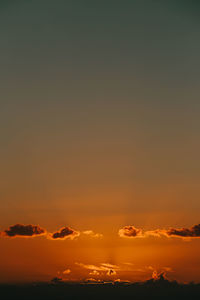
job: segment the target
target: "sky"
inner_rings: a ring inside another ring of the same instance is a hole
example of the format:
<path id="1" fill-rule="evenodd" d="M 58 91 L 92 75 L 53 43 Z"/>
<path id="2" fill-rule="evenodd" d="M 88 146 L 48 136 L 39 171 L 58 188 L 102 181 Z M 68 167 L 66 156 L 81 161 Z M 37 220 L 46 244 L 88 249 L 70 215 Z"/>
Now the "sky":
<path id="1" fill-rule="evenodd" d="M 0 278 L 1 282 L 45 281 L 57 276 L 66 280 L 124 280 L 135 281 L 149 278 L 153 272 L 165 272 L 168 278 L 183 281 L 200 280 L 200 237 L 199 222 L 200 170 L 199 151 L 200 109 L 199 94 L 200 62 L 199 58 L 200 46 L 200 1 L 172 0 L 142 0 L 110 1 L 52 0 L 7 1 L 1 0 L 0 5 L 0 134 L 1 138 L 0 157 Z"/>

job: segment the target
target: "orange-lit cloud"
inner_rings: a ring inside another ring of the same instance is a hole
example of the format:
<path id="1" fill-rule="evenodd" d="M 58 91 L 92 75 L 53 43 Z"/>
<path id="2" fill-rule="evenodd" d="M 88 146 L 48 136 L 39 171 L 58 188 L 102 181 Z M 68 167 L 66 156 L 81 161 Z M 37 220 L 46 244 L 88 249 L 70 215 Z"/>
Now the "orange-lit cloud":
<path id="1" fill-rule="evenodd" d="M 103 283 L 100 279 L 91 278 L 87 278 L 86 280 L 85 278 L 85 282 L 90 283 L 98 283 L 102 282 Z"/>
<path id="2" fill-rule="evenodd" d="M 85 230 L 87 231 L 83 231 L 83 234 L 93 238 L 102 238 L 103 236 L 103 234 L 97 233 L 95 233 L 91 230 Z"/>
<path id="3" fill-rule="evenodd" d="M 106 275 L 111 276 L 115 275 L 118 273 L 115 271 L 119 270 L 119 267 L 115 265 L 107 263 L 101 263 L 99 266 L 86 264 L 80 263 L 74 263 L 79 266 L 81 266 L 79 267 L 92 271 L 88 274 L 92 275 L 96 275 L 97 276 L 101 274 L 101 272 Z"/>
<path id="4" fill-rule="evenodd" d="M 64 273 L 62 274 L 67 275 L 71 273 L 71 270 L 69 269 L 67 269 L 62 272 Z"/>
<path id="5" fill-rule="evenodd" d="M 143 237 L 142 231 L 141 229 L 137 229 L 137 228 L 131 225 L 127 226 L 125 226 L 121 229 L 120 229 L 118 233 L 120 237 L 127 238 Z"/>
<path id="6" fill-rule="evenodd" d="M 85 269 L 93 271 L 106 271 L 109 269 L 102 266 L 98 266 L 94 265 L 86 264 L 76 262 L 75 264 Z"/>
<path id="7" fill-rule="evenodd" d="M 165 229 L 158 229 L 144 232 L 144 235 L 148 237 L 149 236 L 159 237 L 163 236 L 170 237 L 178 237 L 183 239 L 200 238 L 200 224 L 196 225 L 195 225 L 190 228 L 171 228 L 167 230 Z"/>
<path id="8" fill-rule="evenodd" d="M 26 225 L 18 223 L 9 227 L 9 228 L 4 231 L 0 233 L 1 236 L 12 237 L 33 237 L 42 235 L 46 234 L 47 238 L 54 240 L 61 240 L 70 239 L 72 240 L 82 234 L 89 237 L 94 238 L 101 238 L 104 236 L 100 233 L 96 233 L 92 230 L 88 230 L 80 232 L 73 229 L 69 227 L 64 227 L 53 233 L 49 233 L 38 225 L 31 225 L 33 224 Z M 188 240 L 192 238 L 200 238 L 200 223 L 189 228 L 177 228 L 161 229 L 149 230 L 145 231 L 132 225 L 124 226 L 123 228 L 119 229 L 118 233 L 121 238 L 134 238 L 157 237 L 166 237 L 170 238 L 172 237 L 176 237 Z"/>
<path id="9" fill-rule="evenodd" d="M 90 272 L 89 275 L 99 276 L 101 274 L 96 270 L 94 270 Z"/>
<path id="10" fill-rule="evenodd" d="M 46 231 L 38 225 L 33 225 L 29 224 L 29 225 L 20 224 L 16 224 L 11 226 L 3 232 L 2 231 L 2 236 L 13 237 L 33 237 L 45 234 Z"/>
<path id="11" fill-rule="evenodd" d="M 46 234 L 47 238 L 54 240 L 60 239 L 63 240 L 68 238 L 73 240 L 75 238 L 79 236 L 82 234 L 88 237 L 93 238 L 102 238 L 104 234 L 96 233 L 92 230 L 87 230 L 82 232 L 78 231 L 75 230 L 69 227 L 64 227 L 55 232 L 51 233 L 42 228 L 38 225 L 32 225 L 16 224 L 9 227 L 9 228 L 2 232 L 0 232 L 0 236 L 5 237 L 5 236 L 10 237 L 32 237 Z"/>
<path id="12" fill-rule="evenodd" d="M 142 231 L 142 229 L 138 229 L 135 227 L 131 225 L 127 226 L 125 226 L 118 231 L 119 236 L 123 238 L 128 238 L 147 237 L 163 237 L 161 236 L 170 237 L 177 237 L 185 239 L 196 238 L 200 238 L 200 224 L 196 225 L 195 225 L 190 228 L 181 228 L 175 229 L 177 228 L 163 229 L 159 229 L 146 231 Z"/>
<path id="13" fill-rule="evenodd" d="M 159 275 L 157 271 L 155 269 L 152 274 L 152 279 L 157 280 L 159 279 Z"/>
<path id="14" fill-rule="evenodd" d="M 154 270 L 152 274 L 152 278 L 154 281 L 158 281 L 163 280 L 161 281 L 165 280 L 169 280 L 167 278 L 166 272 L 160 272 L 160 273 L 155 270 Z"/>
<path id="15" fill-rule="evenodd" d="M 185 238 L 200 237 L 200 224 L 196 225 L 195 225 L 188 229 L 189 228 L 181 228 L 177 229 L 171 228 L 171 229 L 167 231 L 167 235 L 171 236 L 175 236 Z"/>
<path id="16" fill-rule="evenodd" d="M 68 238 L 73 240 L 75 238 L 79 236 L 80 234 L 80 232 L 76 231 L 73 229 L 69 227 L 64 227 L 59 230 L 51 234 L 50 233 L 50 238 L 53 240 L 64 240 Z"/>

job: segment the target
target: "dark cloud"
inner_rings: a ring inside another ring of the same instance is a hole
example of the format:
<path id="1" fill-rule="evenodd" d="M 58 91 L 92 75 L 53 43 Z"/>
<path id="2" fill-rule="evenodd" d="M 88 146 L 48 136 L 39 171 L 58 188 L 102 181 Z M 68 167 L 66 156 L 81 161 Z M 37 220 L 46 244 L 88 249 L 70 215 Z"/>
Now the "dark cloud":
<path id="1" fill-rule="evenodd" d="M 107 275 L 110 276 L 116 275 L 116 271 L 112 269 L 110 269 L 109 271 L 108 269 Z"/>
<path id="2" fill-rule="evenodd" d="M 125 226 L 121 229 L 120 229 L 118 233 L 120 237 L 130 238 L 137 237 L 141 237 L 143 236 L 142 231 L 141 229 L 138 229 L 131 225 L 127 226 Z"/>
<path id="3" fill-rule="evenodd" d="M 142 229 L 138 229 L 133 226 L 125 226 L 121 229 L 118 231 L 120 237 L 126 238 L 145 237 L 171 237 L 179 237 L 184 239 L 191 238 L 196 238 L 200 237 L 200 224 L 199 224 L 189 228 L 172 228 L 165 230 L 167 229 L 159 229 L 148 231 L 142 231 Z"/>
<path id="4" fill-rule="evenodd" d="M 171 228 L 171 229 L 166 231 L 166 234 L 169 236 L 176 236 L 185 238 L 200 237 L 200 224 L 196 225 L 192 226 L 194 227 L 188 228 L 178 228 L 180 229 Z"/>
<path id="5" fill-rule="evenodd" d="M 44 228 L 43 230 L 39 225 L 30 225 L 17 224 L 10 226 L 9 229 L 5 230 L 2 234 L 9 237 L 15 237 L 19 236 L 24 237 L 31 237 L 44 234 L 45 232 Z"/>
<path id="6" fill-rule="evenodd" d="M 74 239 L 74 238 L 79 236 L 80 234 L 80 233 L 76 231 L 69 227 L 64 227 L 62 228 L 58 231 L 53 233 L 52 235 L 51 233 L 51 239 L 55 240 L 56 239 L 65 239 L 67 238 Z"/>
<path id="7" fill-rule="evenodd" d="M 60 277 L 55 277 L 50 281 L 55 284 L 61 282 L 62 282 L 62 278 Z"/>

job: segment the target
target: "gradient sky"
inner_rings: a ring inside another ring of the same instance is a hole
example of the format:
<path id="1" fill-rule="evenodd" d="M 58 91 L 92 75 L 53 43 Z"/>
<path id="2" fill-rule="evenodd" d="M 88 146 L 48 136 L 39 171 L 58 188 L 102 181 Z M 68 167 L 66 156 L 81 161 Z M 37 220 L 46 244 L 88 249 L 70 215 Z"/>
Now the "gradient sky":
<path id="1" fill-rule="evenodd" d="M 66 225 L 80 231 L 90 230 L 103 234 L 103 238 L 93 238 L 86 235 L 73 240 L 53 241 L 40 236 L 30 239 L 1 237 L 0 281 L 48 280 L 66 269 L 70 269 L 69 279 L 80 280 L 89 277 L 88 270 L 75 263 L 95 265 L 106 263 L 123 266 L 132 266 L 132 270 L 123 270 L 116 278 L 139 280 L 151 276 L 152 270 L 160 271 L 171 267 L 168 277 L 184 281 L 200 279 L 200 241 L 196 239 L 186 242 L 179 238 L 167 238 L 123 239 L 118 236 L 118 230 L 124 226 L 131 225 L 148 230 L 160 228 L 188 228 L 199 223 L 200 197 L 200 141 L 199 137 L 200 123 L 199 79 L 200 75 L 200 1 L 168 0 L 96 1 L 10 0 L 0 2 L 0 85 L 1 89 L 0 112 L 0 134 L 1 138 L 0 157 L 0 232 L 14 224 L 38 224 L 51 233 Z"/>

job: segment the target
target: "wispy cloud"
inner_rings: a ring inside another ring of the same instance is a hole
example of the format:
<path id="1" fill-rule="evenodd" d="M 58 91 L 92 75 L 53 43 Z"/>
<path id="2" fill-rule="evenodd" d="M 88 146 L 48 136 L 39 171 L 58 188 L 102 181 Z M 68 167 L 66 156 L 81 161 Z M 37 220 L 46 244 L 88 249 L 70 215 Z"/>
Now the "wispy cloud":
<path id="1" fill-rule="evenodd" d="M 89 275 L 98 276 L 100 275 L 100 272 L 96 271 L 98 270 L 94 270 L 90 272 Z"/>
<path id="2" fill-rule="evenodd" d="M 71 273 L 71 270 L 69 269 L 67 269 L 62 272 L 64 275 L 67 275 Z"/>
<path id="3" fill-rule="evenodd" d="M 94 231 L 92 230 L 87 230 L 82 232 L 83 234 L 92 238 L 102 238 L 103 236 L 103 234 L 98 233 L 94 233 Z"/>
<path id="4" fill-rule="evenodd" d="M 101 263 L 101 264 L 97 266 L 98 265 L 93 265 L 81 263 L 76 262 L 75 264 L 80 267 L 92 271 L 88 274 L 98 276 L 102 274 L 103 272 L 104 276 L 106 274 L 108 276 L 112 276 L 117 274 L 117 270 L 119 270 L 119 266 L 108 263 Z"/>

